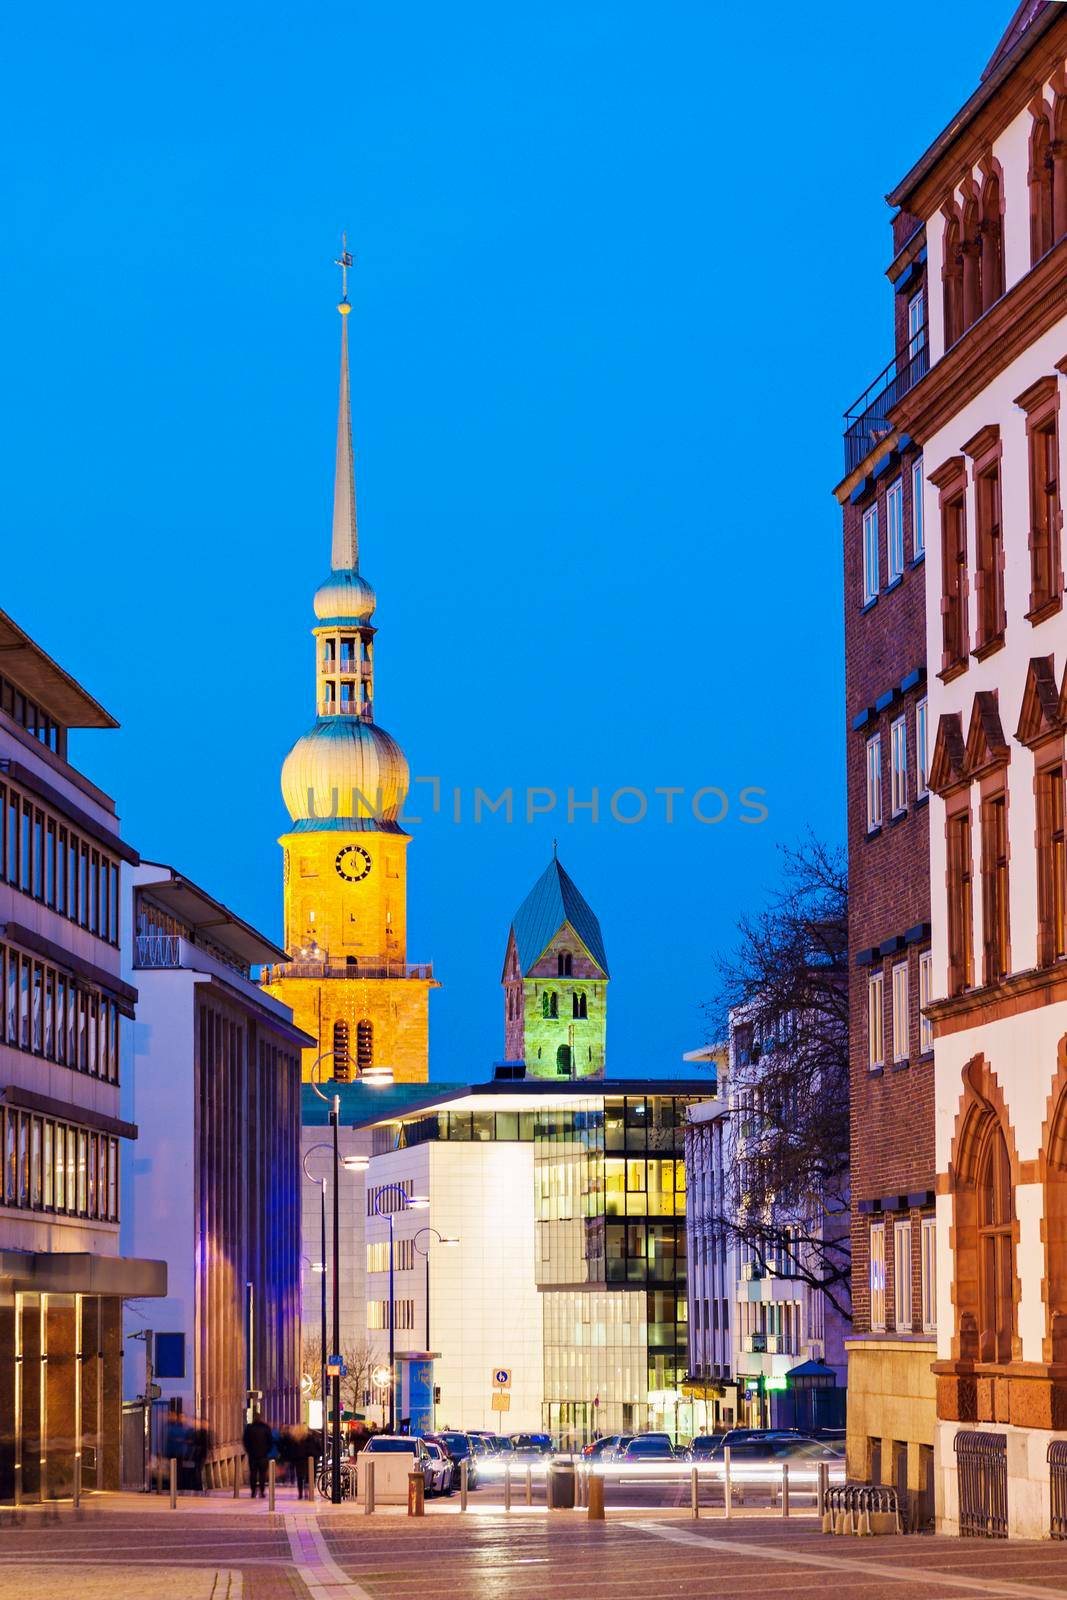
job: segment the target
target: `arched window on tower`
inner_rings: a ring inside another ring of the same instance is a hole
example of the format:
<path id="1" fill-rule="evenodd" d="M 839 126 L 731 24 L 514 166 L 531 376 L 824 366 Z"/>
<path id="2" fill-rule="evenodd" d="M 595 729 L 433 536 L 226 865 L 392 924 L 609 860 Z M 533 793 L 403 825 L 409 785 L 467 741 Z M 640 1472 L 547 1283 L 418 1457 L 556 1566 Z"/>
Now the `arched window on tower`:
<path id="1" fill-rule="evenodd" d="M 542 999 L 542 1009 L 543 1017 L 547 1019 L 554 1019 L 558 1017 L 558 994 L 554 991 L 545 990 Z"/>
<path id="2" fill-rule="evenodd" d="M 1034 117 L 1031 132 L 1029 177 L 1031 236 L 1031 265 L 1036 264 L 1051 248 L 1055 241 L 1054 222 L 1054 166 L 1051 145 L 1051 133 L 1048 115 L 1044 111 Z"/>
<path id="3" fill-rule="evenodd" d="M 557 959 L 559 976 L 571 976 L 573 958 L 571 952 L 560 952 Z"/>
<path id="4" fill-rule="evenodd" d="M 360 1073 L 373 1065 L 373 1023 L 365 1018 L 358 1022 L 356 1031 L 357 1065 Z"/>
<path id="5" fill-rule="evenodd" d="M 347 1022 L 339 1020 L 333 1026 L 333 1070 L 332 1075 L 338 1082 L 347 1082 L 350 1078 L 349 1030 Z"/>
<path id="6" fill-rule="evenodd" d="M 999 1121 L 990 1117 L 978 1156 L 976 1178 L 978 1261 L 978 1339 L 980 1359 L 985 1361 L 1009 1362 L 1012 1357 L 1015 1205 L 1008 1149 Z"/>
<path id="7" fill-rule="evenodd" d="M 585 992 L 576 991 L 572 997 L 572 1014 L 575 1019 L 586 1019 L 588 1014 L 587 1011 L 587 997 Z"/>
<path id="8" fill-rule="evenodd" d="M 556 1059 L 557 1071 L 560 1075 L 571 1076 L 573 1072 L 572 1053 L 569 1045 L 563 1044 L 558 1047 Z"/>

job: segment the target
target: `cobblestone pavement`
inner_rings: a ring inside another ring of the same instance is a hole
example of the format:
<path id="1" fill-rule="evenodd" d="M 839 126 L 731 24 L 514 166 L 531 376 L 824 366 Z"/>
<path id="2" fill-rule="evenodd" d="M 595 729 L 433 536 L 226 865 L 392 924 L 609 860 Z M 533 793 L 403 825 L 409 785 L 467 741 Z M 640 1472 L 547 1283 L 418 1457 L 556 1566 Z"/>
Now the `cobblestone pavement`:
<path id="1" fill-rule="evenodd" d="M 675 1595 L 690 1600 L 819 1600 L 829 1588 L 842 1600 L 1067 1600 L 1067 1546 L 919 1538 L 841 1539 L 822 1537 L 813 1518 L 690 1518 L 679 1510 L 655 1514 L 620 1511 L 603 1523 L 590 1523 L 583 1513 L 517 1509 L 509 1515 L 490 1507 L 463 1515 L 451 1504 L 418 1521 L 391 1509 L 367 1518 L 358 1511 L 280 1503 L 276 1514 L 249 1502 L 183 1501 L 176 1512 L 133 1495 L 91 1500 L 77 1517 L 68 1506 L 49 1513 L 30 1507 L 16 1520 L 0 1510 L 0 1600 L 36 1594 L 82 1600 L 437 1600 L 441 1592 L 471 1600 L 658 1600 Z"/>

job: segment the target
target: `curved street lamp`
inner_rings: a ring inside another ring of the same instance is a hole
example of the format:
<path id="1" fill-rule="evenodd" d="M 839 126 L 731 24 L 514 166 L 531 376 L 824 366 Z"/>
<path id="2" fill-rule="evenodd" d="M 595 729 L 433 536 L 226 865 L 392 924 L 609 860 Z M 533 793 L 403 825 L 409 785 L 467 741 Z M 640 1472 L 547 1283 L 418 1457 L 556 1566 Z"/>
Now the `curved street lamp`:
<path id="1" fill-rule="evenodd" d="M 325 1237 L 325 1202 L 326 1180 L 314 1180 L 307 1171 L 306 1157 L 318 1149 L 332 1149 L 334 1181 L 333 1188 L 332 1311 L 334 1355 L 340 1356 L 339 1176 L 341 1163 L 339 1144 L 340 1095 L 326 1096 L 315 1081 L 322 1062 L 335 1056 L 338 1052 L 331 1050 L 319 1055 L 312 1064 L 309 1084 L 317 1096 L 330 1107 L 329 1120 L 332 1131 L 332 1145 L 314 1145 L 305 1154 L 303 1165 L 305 1176 L 322 1184 L 321 1201 L 323 1267 L 326 1260 Z M 340 1448 L 341 1418 L 340 1373 L 336 1370 L 332 1379 L 331 1478 L 331 1502 L 341 1504 L 341 1471 Z M 326 1286 L 324 1273 L 322 1288 L 323 1380 L 323 1436 L 324 1450 L 326 1441 L 325 1340 L 326 1316 Z M 392 1082 L 392 1071 L 386 1068 L 360 1072 L 357 1066 L 357 1076 L 371 1085 L 382 1086 Z M 345 1166 L 357 1170 L 362 1158 L 346 1158 Z"/>
<path id="2" fill-rule="evenodd" d="M 459 1237 L 442 1235 L 436 1228 L 427 1225 L 417 1230 L 412 1239 L 413 1249 L 424 1256 L 425 1264 L 425 1351 L 429 1359 L 431 1348 L 430 1284 L 430 1245 L 428 1239 L 425 1246 L 420 1245 L 419 1240 L 424 1235 L 432 1235 L 438 1244 L 447 1247 L 456 1247 L 460 1242 Z M 436 1431 L 436 1403 L 435 1398 L 436 1384 L 431 1382 L 431 1411 L 432 1431 Z"/>

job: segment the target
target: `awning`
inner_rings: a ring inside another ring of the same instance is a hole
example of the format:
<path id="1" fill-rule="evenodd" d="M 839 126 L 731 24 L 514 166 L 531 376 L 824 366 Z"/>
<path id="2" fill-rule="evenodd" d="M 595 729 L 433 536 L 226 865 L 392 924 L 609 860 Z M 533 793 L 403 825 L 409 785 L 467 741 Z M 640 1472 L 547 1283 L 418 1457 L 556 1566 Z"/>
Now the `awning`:
<path id="1" fill-rule="evenodd" d="M 162 1261 L 135 1258 L 109 1257 L 79 1252 L 39 1252 L 0 1250 L 0 1282 L 17 1290 L 46 1293 L 89 1294 L 128 1298 L 161 1297 L 167 1295 L 167 1264 Z"/>
<path id="2" fill-rule="evenodd" d="M 166 865 L 145 861 L 141 864 L 148 869 L 158 865 L 167 876 L 155 881 L 142 877 L 137 882 L 137 887 L 195 933 L 203 932 L 237 959 L 250 966 L 288 961 L 287 953 L 201 888 Z"/>

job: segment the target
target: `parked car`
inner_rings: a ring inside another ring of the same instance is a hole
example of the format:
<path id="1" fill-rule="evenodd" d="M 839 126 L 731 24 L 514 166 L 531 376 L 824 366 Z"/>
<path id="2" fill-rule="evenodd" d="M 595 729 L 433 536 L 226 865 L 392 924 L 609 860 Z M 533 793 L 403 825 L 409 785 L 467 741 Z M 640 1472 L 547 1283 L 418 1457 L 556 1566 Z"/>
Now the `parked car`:
<path id="1" fill-rule="evenodd" d="M 672 1461 L 676 1459 L 675 1452 L 668 1436 L 664 1434 L 649 1434 L 631 1438 L 625 1447 L 620 1458 L 624 1464 L 639 1461 Z"/>
<path id="2" fill-rule="evenodd" d="M 604 1436 L 592 1441 L 583 1447 L 582 1453 L 583 1459 L 595 1461 L 607 1458 L 609 1453 L 618 1444 L 619 1436 Z"/>
<path id="3" fill-rule="evenodd" d="M 452 1430 L 448 1430 L 429 1436 L 436 1442 L 442 1445 L 453 1463 L 454 1471 L 453 1475 L 454 1483 L 458 1486 L 460 1479 L 460 1466 L 463 1461 L 467 1462 L 467 1480 L 469 1490 L 479 1487 L 477 1459 L 469 1435 Z"/>
<path id="4" fill-rule="evenodd" d="M 542 1433 L 518 1433 L 510 1436 L 509 1444 L 517 1457 L 528 1458 L 538 1458 L 553 1455 L 553 1444 L 549 1435 Z"/>
<path id="5" fill-rule="evenodd" d="M 731 1439 L 726 1434 L 701 1459 L 722 1461 L 726 1446 L 730 1449 L 731 1463 L 755 1463 L 760 1462 L 840 1460 L 839 1450 L 794 1432 L 769 1431 L 753 1432 L 744 1437 Z"/>
<path id="6" fill-rule="evenodd" d="M 700 1435 L 693 1438 L 688 1448 L 687 1459 L 696 1462 L 713 1458 L 718 1450 L 722 1439 L 722 1435 Z"/>
<path id="7" fill-rule="evenodd" d="M 605 1462 L 616 1461 L 621 1459 L 629 1443 L 634 1436 L 626 1435 L 615 1436 L 609 1448 L 604 1450 L 600 1459 Z"/>
<path id="8" fill-rule="evenodd" d="M 451 1496 L 455 1486 L 455 1476 L 454 1465 L 443 1445 L 434 1440 L 423 1439 L 424 1448 L 438 1464 L 438 1470 L 435 1476 L 434 1492 Z"/>
<path id="9" fill-rule="evenodd" d="M 432 1454 L 424 1441 L 418 1436 L 377 1434 L 367 1441 L 363 1454 L 370 1457 L 403 1454 L 411 1458 L 410 1470 L 422 1469 L 426 1496 L 445 1491 L 445 1484 L 451 1482 L 451 1472 L 443 1460 Z"/>

